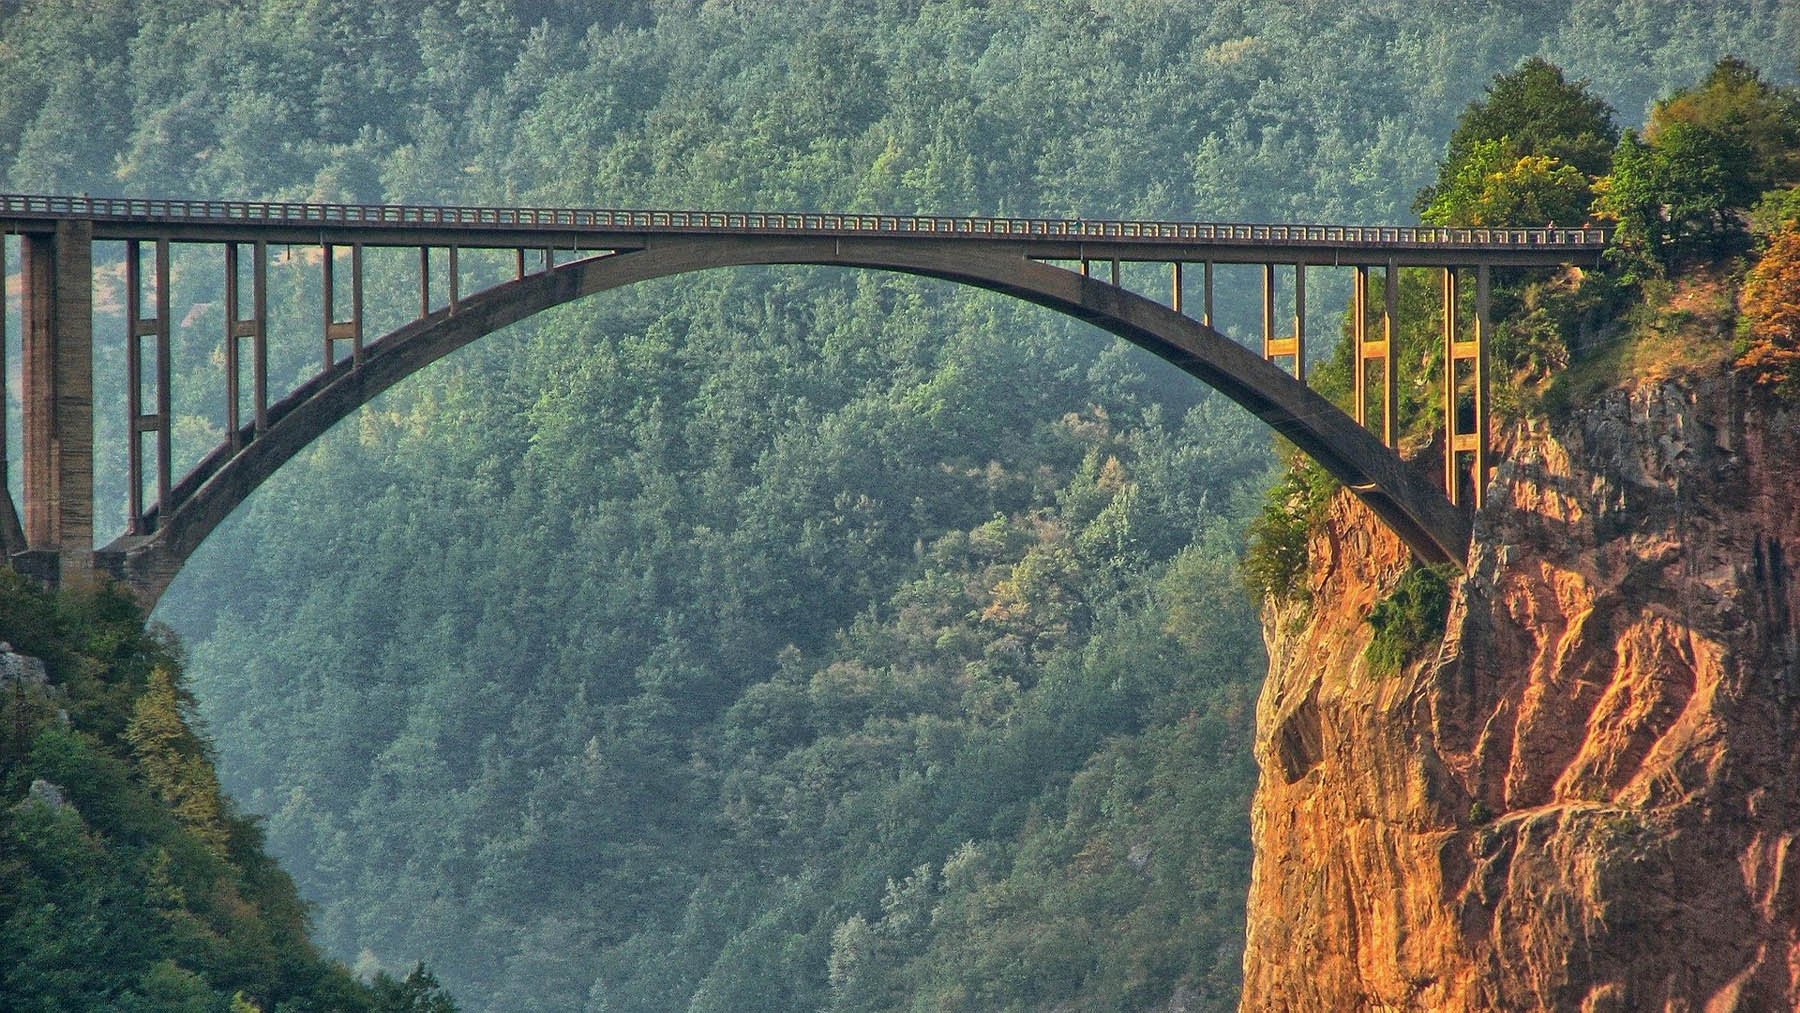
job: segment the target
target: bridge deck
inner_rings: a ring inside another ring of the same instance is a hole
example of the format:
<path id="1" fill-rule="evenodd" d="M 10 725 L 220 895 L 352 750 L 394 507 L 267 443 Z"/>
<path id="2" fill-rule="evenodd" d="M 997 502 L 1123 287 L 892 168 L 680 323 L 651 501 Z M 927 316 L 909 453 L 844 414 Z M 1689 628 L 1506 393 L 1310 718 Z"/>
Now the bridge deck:
<path id="1" fill-rule="evenodd" d="M 737 236 L 870 238 L 1004 245 L 1041 260 L 1101 260 L 1246 263 L 1490 265 L 1551 266 L 1597 259 L 1607 243 L 1607 230 L 1592 227 L 1515 229 L 974 217 L 844 213 L 407 206 L 0 195 L 0 234 L 43 231 L 60 219 L 91 221 L 95 240 L 164 239 L 181 242 L 359 243 L 374 246 L 444 246 L 578 250 L 631 250 L 653 245 L 656 236 L 728 235 Z"/>

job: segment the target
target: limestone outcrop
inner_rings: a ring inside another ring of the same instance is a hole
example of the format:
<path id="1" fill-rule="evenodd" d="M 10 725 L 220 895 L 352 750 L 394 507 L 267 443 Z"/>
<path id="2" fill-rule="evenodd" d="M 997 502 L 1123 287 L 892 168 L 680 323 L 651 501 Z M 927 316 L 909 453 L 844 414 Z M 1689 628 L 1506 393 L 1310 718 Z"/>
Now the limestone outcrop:
<path id="1" fill-rule="evenodd" d="M 1396 675 L 1374 674 L 1364 660 L 1370 612 L 1411 564 L 1402 546 L 1345 494 L 1313 537 L 1308 602 L 1272 608 L 1265 617 L 1273 667 L 1260 702 L 1258 751 L 1263 773 L 1252 816 L 1256 849 L 1243 1007 L 1252 1010 L 1459 1009 L 1800 1009 L 1800 598 L 1800 411 L 1724 372 L 1615 390 L 1555 422 L 1515 430 L 1480 518 L 1467 577 L 1455 582 L 1446 635 Z"/>

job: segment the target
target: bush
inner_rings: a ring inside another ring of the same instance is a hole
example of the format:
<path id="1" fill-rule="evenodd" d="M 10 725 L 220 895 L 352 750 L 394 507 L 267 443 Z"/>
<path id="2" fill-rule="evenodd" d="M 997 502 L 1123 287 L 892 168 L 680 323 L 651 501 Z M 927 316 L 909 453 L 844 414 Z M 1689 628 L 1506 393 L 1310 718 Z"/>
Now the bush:
<path id="1" fill-rule="evenodd" d="M 1770 237 L 1787 229 L 1800 227 L 1800 184 L 1766 192 L 1751 211 L 1750 218 L 1752 231 L 1760 236 Z"/>
<path id="2" fill-rule="evenodd" d="M 1747 275 L 1743 298 L 1743 316 L 1751 343 L 1739 360 L 1740 366 L 1756 373 L 1760 381 L 1788 390 L 1800 389 L 1800 226 L 1790 226 L 1775 236 L 1758 264 Z"/>
<path id="3" fill-rule="evenodd" d="M 1270 488 L 1262 512 L 1249 524 L 1249 541 L 1243 563 L 1246 582 L 1255 598 L 1283 603 L 1303 600 L 1306 592 L 1303 579 L 1308 563 L 1307 541 L 1313 525 L 1322 518 L 1326 504 L 1339 484 L 1317 463 L 1294 452 L 1285 475 Z"/>
<path id="4" fill-rule="evenodd" d="M 1379 675 L 1397 675 L 1421 648 L 1441 638 L 1450 603 L 1449 577 L 1453 570 L 1447 566 L 1430 567 L 1414 566 L 1400 580 L 1391 594 L 1372 609 L 1367 621 L 1374 629 L 1374 636 L 1364 654 L 1371 673 Z"/>

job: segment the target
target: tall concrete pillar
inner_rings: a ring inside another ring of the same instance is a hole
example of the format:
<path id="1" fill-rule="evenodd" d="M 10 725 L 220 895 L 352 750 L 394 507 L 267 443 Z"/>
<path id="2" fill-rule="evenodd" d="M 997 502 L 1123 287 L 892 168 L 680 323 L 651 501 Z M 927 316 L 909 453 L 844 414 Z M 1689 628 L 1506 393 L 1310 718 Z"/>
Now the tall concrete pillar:
<path id="1" fill-rule="evenodd" d="M 93 555 L 92 226 L 88 221 L 59 220 L 53 233 L 27 234 L 22 243 L 24 276 L 22 373 L 25 537 L 33 553 L 56 561 L 55 575 L 62 584 L 92 572 Z"/>

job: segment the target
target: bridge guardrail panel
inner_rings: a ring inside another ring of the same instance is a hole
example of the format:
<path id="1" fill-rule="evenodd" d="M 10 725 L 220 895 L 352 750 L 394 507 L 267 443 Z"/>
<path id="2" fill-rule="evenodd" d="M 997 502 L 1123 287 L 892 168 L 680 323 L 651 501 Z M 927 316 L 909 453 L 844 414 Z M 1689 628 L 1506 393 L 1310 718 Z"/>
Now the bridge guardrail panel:
<path id="1" fill-rule="evenodd" d="M 1604 228 L 1451 228 L 1436 226 L 1366 226 L 1289 223 L 1233 223 L 913 215 L 831 212 L 759 212 L 656 209 L 637 210 L 341 204 L 13 194 L 0 196 L 0 212 L 32 216 L 128 219 L 175 223 L 233 222 L 246 224 L 504 228 L 527 229 L 671 229 L 685 232 L 750 231 L 1033 237 L 1048 239 L 1105 239 L 1129 242 L 1184 241 L 1238 245 L 1261 243 L 1380 246 L 1417 250 L 1435 247 L 1593 250 L 1609 241 Z"/>

